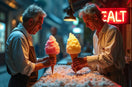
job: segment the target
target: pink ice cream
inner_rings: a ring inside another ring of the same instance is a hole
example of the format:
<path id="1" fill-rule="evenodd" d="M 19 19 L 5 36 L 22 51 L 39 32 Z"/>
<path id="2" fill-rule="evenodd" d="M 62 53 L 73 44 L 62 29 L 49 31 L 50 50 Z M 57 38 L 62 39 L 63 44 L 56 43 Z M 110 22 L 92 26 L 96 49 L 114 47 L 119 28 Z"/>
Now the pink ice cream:
<path id="1" fill-rule="evenodd" d="M 45 45 L 45 48 L 46 54 L 56 54 L 56 55 L 60 53 L 60 48 L 58 43 L 53 35 L 51 35 Z"/>

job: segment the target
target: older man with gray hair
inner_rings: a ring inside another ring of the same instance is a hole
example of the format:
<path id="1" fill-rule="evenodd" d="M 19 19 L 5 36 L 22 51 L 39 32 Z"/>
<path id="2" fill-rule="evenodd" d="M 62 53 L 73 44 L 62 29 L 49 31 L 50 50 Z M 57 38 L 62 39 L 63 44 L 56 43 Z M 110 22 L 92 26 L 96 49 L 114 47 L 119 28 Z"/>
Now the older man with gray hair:
<path id="1" fill-rule="evenodd" d="M 124 78 L 123 79 L 123 74 L 122 72 L 125 65 L 124 53 L 123 46 L 123 42 L 121 34 L 117 27 L 109 24 L 105 22 L 102 20 L 102 16 L 101 12 L 99 8 L 96 4 L 88 3 L 87 3 L 83 9 L 81 9 L 79 14 L 83 19 L 83 20 L 87 27 L 89 27 L 93 32 L 95 29 L 95 32 L 93 36 L 93 54 L 95 55 L 88 56 L 81 58 L 75 58 L 74 60 L 74 64 L 72 64 L 72 69 L 75 71 L 77 71 L 86 66 L 88 66 L 92 68 L 90 69 L 97 70 L 103 75 L 107 77 L 113 81 L 123 86 Z"/>
<path id="2" fill-rule="evenodd" d="M 47 57 L 45 58 L 41 58 L 37 60 L 34 49 L 33 45 L 32 40 L 31 34 L 36 34 L 41 28 L 42 30 L 42 26 L 43 22 L 45 16 L 46 18 L 46 13 L 40 7 L 36 5 L 31 5 L 24 11 L 23 16 L 23 22 L 21 23 L 15 28 L 13 30 L 9 36 L 6 43 L 6 49 L 5 56 L 6 56 L 5 60 L 7 67 L 8 72 L 11 76 L 8 87 L 31 87 L 37 80 L 38 74 L 38 70 L 42 69 L 43 68 L 51 66 L 56 64 L 56 58 L 51 58 Z"/>

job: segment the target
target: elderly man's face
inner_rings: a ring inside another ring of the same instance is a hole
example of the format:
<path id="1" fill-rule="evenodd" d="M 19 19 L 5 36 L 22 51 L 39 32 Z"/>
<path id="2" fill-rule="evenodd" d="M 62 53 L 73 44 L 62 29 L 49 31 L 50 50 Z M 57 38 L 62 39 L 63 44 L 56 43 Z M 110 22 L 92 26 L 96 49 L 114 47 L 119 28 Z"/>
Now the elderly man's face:
<path id="1" fill-rule="evenodd" d="M 29 32 L 31 34 L 36 34 L 41 28 L 42 30 L 42 26 L 44 18 L 45 17 L 39 15 L 33 19 L 33 22 L 31 28 Z"/>
<path id="2" fill-rule="evenodd" d="M 87 28 L 88 26 L 92 31 L 96 30 L 96 26 L 97 27 L 95 20 L 96 21 L 92 16 L 88 15 L 83 15 L 83 20 L 85 23 Z"/>

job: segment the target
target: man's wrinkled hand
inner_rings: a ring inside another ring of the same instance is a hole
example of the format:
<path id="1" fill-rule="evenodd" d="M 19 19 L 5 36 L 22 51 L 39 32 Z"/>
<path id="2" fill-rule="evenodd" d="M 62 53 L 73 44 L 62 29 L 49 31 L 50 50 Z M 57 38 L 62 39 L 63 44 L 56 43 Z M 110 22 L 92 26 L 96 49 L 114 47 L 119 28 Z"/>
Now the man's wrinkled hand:
<path id="1" fill-rule="evenodd" d="M 44 63 L 43 63 L 45 67 L 49 67 L 55 65 L 56 65 L 56 58 L 52 57 L 49 58 L 48 56 L 44 61 Z"/>
<path id="2" fill-rule="evenodd" d="M 78 71 L 84 67 L 88 67 L 88 64 L 86 59 L 82 58 L 75 58 L 74 57 L 73 62 L 71 66 L 74 72 L 77 72 Z"/>

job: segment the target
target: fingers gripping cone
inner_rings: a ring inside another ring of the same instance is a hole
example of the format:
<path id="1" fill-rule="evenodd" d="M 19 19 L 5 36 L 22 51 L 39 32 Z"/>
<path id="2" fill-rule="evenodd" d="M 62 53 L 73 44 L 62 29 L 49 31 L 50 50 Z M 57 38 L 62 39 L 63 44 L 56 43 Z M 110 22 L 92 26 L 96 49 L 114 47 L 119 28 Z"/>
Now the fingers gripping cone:
<path id="1" fill-rule="evenodd" d="M 73 65 L 74 63 L 74 58 L 77 58 L 78 56 L 78 54 L 70 54 L 72 61 Z M 75 72 L 76 74 L 76 69 Z"/>
<path id="2" fill-rule="evenodd" d="M 49 54 L 50 59 L 51 58 L 56 58 L 56 54 Z M 52 75 L 54 71 L 54 66 L 55 65 L 51 66 L 52 71 Z M 56 60 L 57 59 L 55 59 L 55 60 Z"/>

